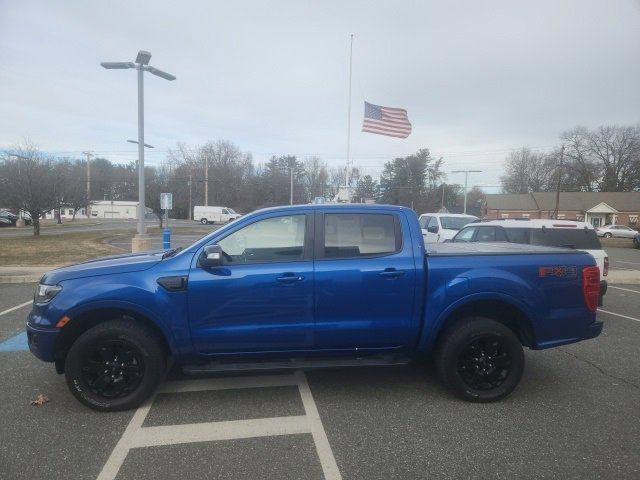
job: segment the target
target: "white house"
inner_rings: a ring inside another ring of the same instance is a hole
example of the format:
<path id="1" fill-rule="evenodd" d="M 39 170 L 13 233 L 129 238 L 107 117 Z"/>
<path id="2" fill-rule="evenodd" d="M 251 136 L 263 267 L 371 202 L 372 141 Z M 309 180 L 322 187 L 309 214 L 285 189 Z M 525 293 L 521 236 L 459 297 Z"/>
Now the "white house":
<path id="1" fill-rule="evenodd" d="M 116 201 L 104 200 L 93 202 L 90 207 L 91 218 L 98 219 L 137 219 L 138 201 Z M 73 208 L 63 207 L 61 210 L 61 216 L 64 220 L 73 218 Z M 85 209 L 83 208 L 76 213 L 76 218 L 81 218 L 86 217 Z M 45 218 L 55 218 L 55 209 L 46 214 Z M 147 215 L 153 214 L 152 210 L 147 208 Z"/>

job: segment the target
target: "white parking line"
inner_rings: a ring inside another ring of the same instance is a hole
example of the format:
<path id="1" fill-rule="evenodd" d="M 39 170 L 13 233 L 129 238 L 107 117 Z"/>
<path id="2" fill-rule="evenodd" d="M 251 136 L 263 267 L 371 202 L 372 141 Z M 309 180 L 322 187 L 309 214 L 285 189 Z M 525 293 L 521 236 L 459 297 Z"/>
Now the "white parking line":
<path id="1" fill-rule="evenodd" d="M 0 316 L 1 316 L 24 307 L 33 303 L 33 300 L 30 300 L 26 302 L 22 304 L 21 304 L 0 312 Z"/>
<path id="2" fill-rule="evenodd" d="M 298 387 L 306 415 L 226 421 L 209 422 L 181 425 L 168 425 L 148 427 L 142 427 L 157 394 L 153 395 L 144 405 L 138 408 L 97 478 L 101 480 L 111 480 L 115 479 L 129 451 L 133 448 L 201 442 L 308 433 L 312 435 L 323 472 L 326 480 L 341 480 L 341 476 L 309 387 L 306 377 L 302 371 L 297 371 L 293 374 L 261 376 L 216 378 L 167 382 L 158 389 L 158 393 L 174 393 L 198 391 L 272 387 L 294 385 Z"/>
<path id="3" fill-rule="evenodd" d="M 608 289 L 609 288 L 620 290 L 637 293 L 640 294 L 640 291 L 638 290 L 629 289 L 621 287 L 617 287 L 612 285 L 608 285 Z"/>
<path id="4" fill-rule="evenodd" d="M 617 313 L 612 312 L 600 309 L 598 309 L 598 312 L 600 312 L 616 316 L 635 321 L 640 322 L 640 319 L 624 315 Z"/>

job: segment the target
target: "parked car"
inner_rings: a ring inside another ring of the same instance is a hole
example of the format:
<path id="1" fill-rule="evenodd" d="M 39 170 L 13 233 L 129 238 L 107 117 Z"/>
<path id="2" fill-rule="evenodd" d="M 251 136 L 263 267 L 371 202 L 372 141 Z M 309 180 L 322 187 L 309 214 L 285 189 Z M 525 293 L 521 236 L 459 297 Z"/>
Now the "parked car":
<path id="1" fill-rule="evenodd" d="M 270 208 L 249 214 L 206 236 L 185 249 L 114 256 L 56 269 L 45 274 L 37 287 L 26 327 L 29 349 L 40 359 L 54 363 L 59 374 L 64 372 L 71 393 L 82 403 L 97 410 L 112 411 L 137 407 L 149 397 L 163 379 L 169 363 L 181 366 L 186 373 L 235 372 L 239 370 L 396 365 L 433 354 L 440 379 L 458 396 L 472 402 L 498 401 L 514 390 L 524 370 L 524 346 L 537 351 L 599 336 L 604 324 L 596 319 L 600 272 L 592 256 L 583 251 L 519 244 L 432 244 L 426 252 L 417 217 L 412 210 L 400 206 L 319 204 Z"/>
<path id="2" fill-rule="evenodd" d="M 597 235 L 606 238 L 618 237 L 619 238 L 634 238 L 637 232 L 633 229 L 627 226 L 621 225 L 615 225 L 610 224 L 599 227 L 596 228 Z"/>
<path id="3" fill-rule="evenodd" d="M 437 243 L 452 239 L 461 228 L 468 224 L 478 220 L 476 216 L 462 214 L 426 213 L 419 216 L 419 221 L 425 243 Z"/>
<path id="4" fill-rule="evenodd" d="M 15 226 L 20 216 L 11 212 L 7 210 L 2 210 L 0 213 L 0 218 L 8 221 L 12 225 L 10 226 Z M 24 220 L 26 225 L 29 225 L 33 222 L 29 214 L 25 212 L 22 216 L 23 220 Z M 7 225 L 7 222 L 1 222 L 5 225 Z"/>
<path id="5" fill-rule="evenodd" d="M 0 227 L 9 227 L 14 226 L 14 223 L 8 218 L 7 218 L 0 216 Z"/>
<path id="6" fill-rule="evenodd" d="M 501 219 L 470 225 L 462 230 L 453 238 L 452 242 L 507 242 L 577 249 L 586 251 L 593 256 L 600 270 L 602 277 L 606 277 L 609 269 L 609 259 L 607 253 L 603 249 L 593 226 L 585 222 L 558 220 Z M 603 278 L 601 282 L 600 301 L 599 305 L 602 305 L 602 298 L 607 292 L 607 282 Z"/>
<path id="7" fill-rule="evenodd" d="M 194 220 L 198 221 L 203 224 L 216 223 L 222 224 L 230 222 L 240 217 L 241 215 L 237 213 L 232 209 L 228 207 L 214 206 L 194 206 Z"/>

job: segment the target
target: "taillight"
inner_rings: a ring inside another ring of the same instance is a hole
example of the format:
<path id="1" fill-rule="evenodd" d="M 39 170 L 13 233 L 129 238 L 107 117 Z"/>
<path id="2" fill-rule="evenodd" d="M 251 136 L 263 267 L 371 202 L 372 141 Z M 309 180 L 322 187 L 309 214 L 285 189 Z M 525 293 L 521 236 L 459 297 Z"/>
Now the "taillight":
<path id="1" fill-rule="evenodd" d="M 600 285 L 600 274 L 598 266 L 590 266 L 588 267 L 584 267 L 582 274 L 583 280 L 583 293 L 585 304 L 590 311 L 595 312 L 597 309 L 599 301 Z"/>
<path id="2" fill-rule="evenodd" d="M 609 260 L 608 256 L 605 256 L 604 260 L 603 275 L 603 276 L 607 276 L 608 275 L 609 265 Z"/>

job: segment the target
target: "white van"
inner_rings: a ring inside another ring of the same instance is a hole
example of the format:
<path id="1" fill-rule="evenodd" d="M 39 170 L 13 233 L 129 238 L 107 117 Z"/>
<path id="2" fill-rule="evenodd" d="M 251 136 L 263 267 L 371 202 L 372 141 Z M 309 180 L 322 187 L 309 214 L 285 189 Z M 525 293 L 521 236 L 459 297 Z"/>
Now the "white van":
<path id="1" fill-rule="evenodd" d="M 475 216 L 463 214 L 435 213 L 426 213 L 419 216 L 419 221 L 425 243 L 440 243 L 453 238 L 462 228 L 468 224 L 479 219 Z"/>
<path id="2" fill-rule="evenodd" d="M 232 208 L 219 206 L 194 206 L 194 220 L 203 224 L 216 223 L 228 223 L 240 217 L 241 215 L 235 212 Z"/>

